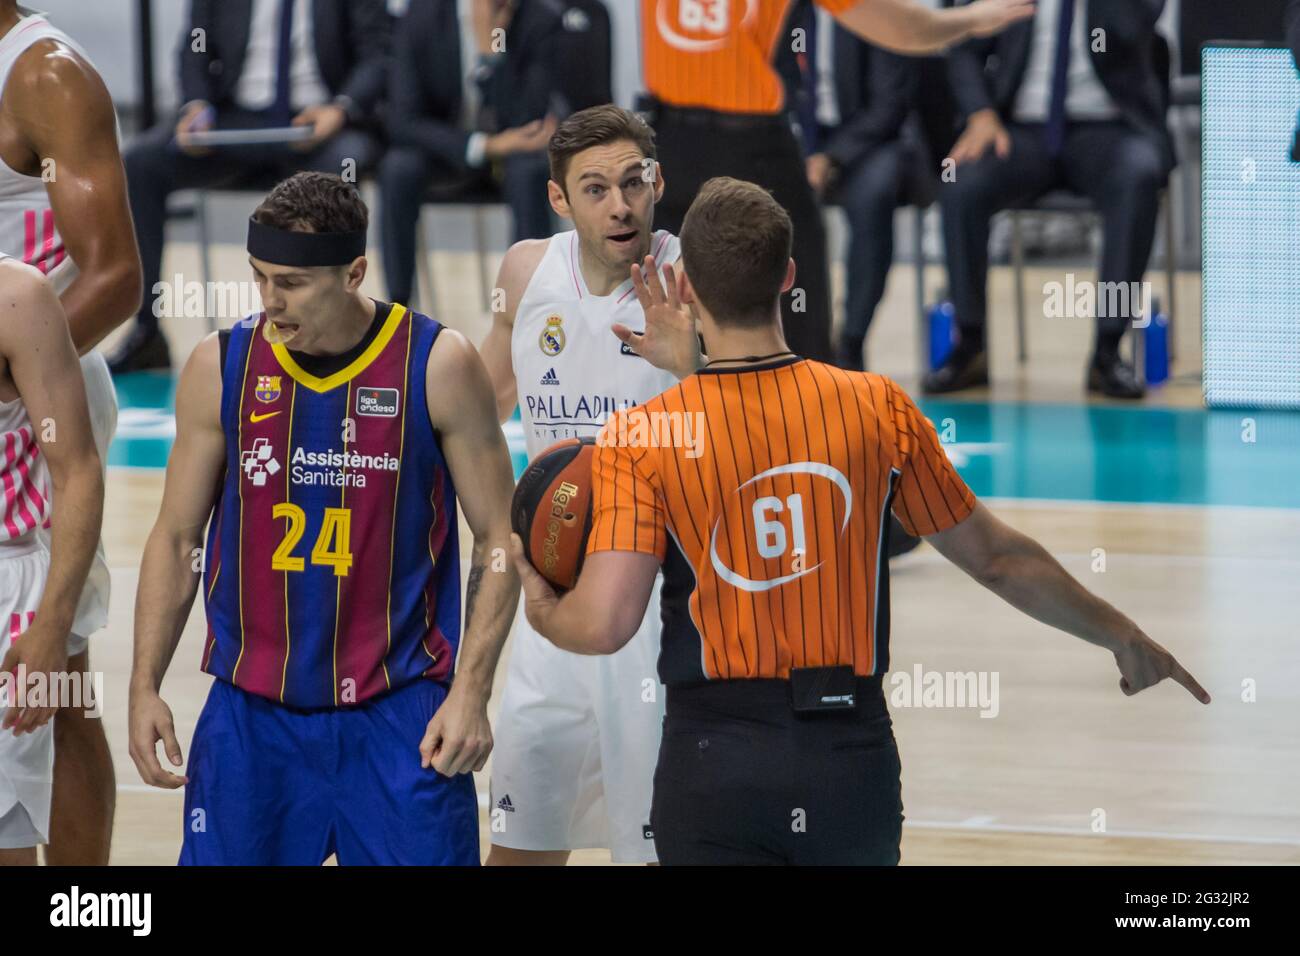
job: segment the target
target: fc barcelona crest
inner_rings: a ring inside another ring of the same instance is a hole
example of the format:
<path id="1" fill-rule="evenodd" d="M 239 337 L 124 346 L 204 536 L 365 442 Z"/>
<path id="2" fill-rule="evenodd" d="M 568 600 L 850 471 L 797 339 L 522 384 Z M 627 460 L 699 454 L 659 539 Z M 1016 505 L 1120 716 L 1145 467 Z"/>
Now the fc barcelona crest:
<path id="1" fill-rule="evenodd" d="M 546 325 L 539 337 L 539 345 L 544 354 L 554 357 L 560 353 L 564 347 L 566 339 L 562 326 L 562 316 L 552 314 L 546 320 Z"/>
<path id="2" fill-rule="evenodd" d="M 258 375 L 254 395 L 261 402 L 268 403 L 276 401 L 281 395 L 281 377 L 277 375 Z"/>

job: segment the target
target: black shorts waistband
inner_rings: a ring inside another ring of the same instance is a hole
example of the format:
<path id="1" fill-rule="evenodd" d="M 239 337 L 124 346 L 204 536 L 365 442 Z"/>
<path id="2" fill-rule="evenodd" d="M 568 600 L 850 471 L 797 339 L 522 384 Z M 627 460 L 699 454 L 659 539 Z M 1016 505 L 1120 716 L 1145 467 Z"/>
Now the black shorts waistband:
<path id="1" fill-rule="evenodd" d="M 785 679 L 759 679 L 721 680 L 681 685 L 671 685 L 666 688 L 665 706 L 667 717 L 712 715 L 769 720 L 784 722 L 785 718 L 795 719 L 790 682 Z M 884 695 L 882 676 L 862 677 L 854 677 L 858 705 L 853 711 L 831 712 L 804 719 L 820 719 L 839 716 L 861 720 L 871 719 L 888 713 Z"/>
<path id="2" fill-rule="evenodd" d="M 665 123 L 694 126 L 717 131 L 754 132 L 758 133 L 790 128 L 788 116 L 784 112 L 764 113 L 729 112 L 699 107 L 686 107 L 667 104 L 650 97 L 644 97 L 638 104 L 639 111 L 645 114 L 649 122 L 654 125 Z"/>

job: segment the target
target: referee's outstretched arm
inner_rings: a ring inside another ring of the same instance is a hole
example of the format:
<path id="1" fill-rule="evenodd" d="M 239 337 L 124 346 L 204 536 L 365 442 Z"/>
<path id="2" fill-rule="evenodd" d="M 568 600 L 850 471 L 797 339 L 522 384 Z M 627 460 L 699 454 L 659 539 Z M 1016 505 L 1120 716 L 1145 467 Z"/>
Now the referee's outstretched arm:
<path id="1" fill-rule="evenodd" d="M 950 9 L 930 9 L 913 0 L 858 0 L 857 4 L 838 14 L 839 21 L 847 28 L 869 42 L 901 53 L 914 54 L 938 53 L 952 45 L 973 37 L 989 36 L 1000 32 L 1011 24 L 1032 17 L 1034 10 L 1034 0 L 979 0 Z"/>
<path id="2" fill-rule="evenodd" d="M 967 519 L 944 531 L 925 537 L 941 554 L 1014 607 L 1036 619 L 1113 652 L 1121 674 L 1120 688 L 1130 696 L 1170 676 L 1204 704 L 1212 698 L 1169 652 L 1146 636 L 1133 621 L 1081 585 L 1036 541 L 1004 524 L 979 502 Z"/>

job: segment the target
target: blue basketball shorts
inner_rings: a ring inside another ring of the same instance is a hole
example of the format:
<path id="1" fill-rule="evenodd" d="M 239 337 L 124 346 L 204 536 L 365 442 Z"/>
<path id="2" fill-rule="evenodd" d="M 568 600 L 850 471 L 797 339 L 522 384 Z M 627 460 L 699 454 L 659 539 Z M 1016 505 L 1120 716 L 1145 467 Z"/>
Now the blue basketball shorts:
<path id="1" fill-rule="evenodd" d="M 334 853 L 340 865 L 479 865 L 478 799 L 470 773 L 449 778 L 420 766 L 419 745 L 429 721 L 446 696 L 444 685 L 422 679 L 354 707 L 314 710 L 289 708 L 216 679 L 213 683 L 191 743 L 185 799 L 184 837 L 179 861 L 181 865 L 318 865 Z"/>

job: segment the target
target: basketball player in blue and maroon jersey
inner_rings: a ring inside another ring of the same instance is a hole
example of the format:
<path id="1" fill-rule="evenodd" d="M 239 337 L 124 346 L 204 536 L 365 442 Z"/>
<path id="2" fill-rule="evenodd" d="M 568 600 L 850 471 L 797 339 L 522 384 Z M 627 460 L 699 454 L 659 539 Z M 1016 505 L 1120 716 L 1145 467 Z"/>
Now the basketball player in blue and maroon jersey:
<path id="1" fill-rule="evenodd" d="M 132 757 L 146 782 L 171 789 L 187 784 L 182 864 L 318 864 L 334 853 L 341 864 L 478 864 L 478 808 L 471 771 L 482 769 L 492 745 L 486 707 L 497 660 L 516 607 L 518 580 L 501 560 L 508 541 L 512 472 L 488 377 L 475 350 L 461 335 L 420 314 L 364 297 L 366 208 L 353 186 L 324 173 L 299 173 L 274 188 L 249 223 L 249 253 L 266 312 L 198 345 L 177 386 L 177 431 L 159 517 L 144 550 L 137 601 L 130 720 Z M 164 770 L 154 750 L 160 738 L 173 766 L 182 763 L 171 714 L 158 692 L 199 583 L 194 556 L 202 552 L 207 624 L 201 667 L 216 678 L 194 733 L 186 778 Z M 474 536 L 460 661 L 452 672 L 462 634 L 457 502 Z"/>

